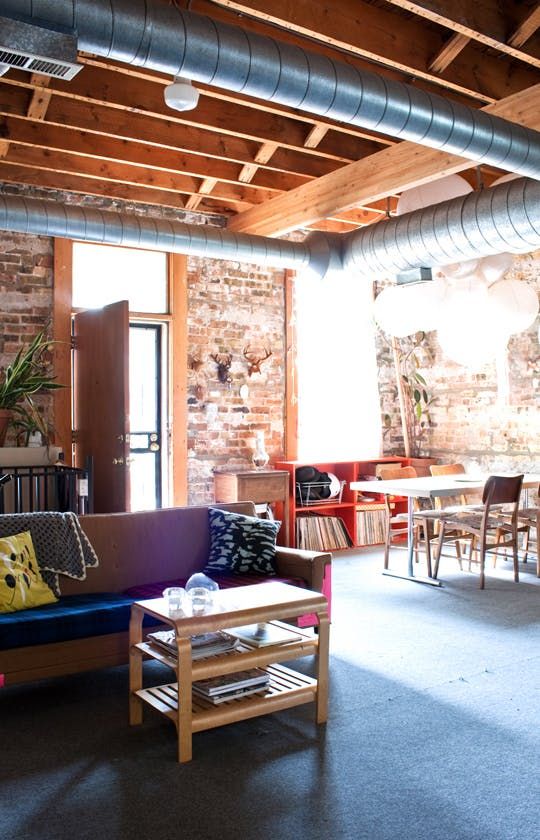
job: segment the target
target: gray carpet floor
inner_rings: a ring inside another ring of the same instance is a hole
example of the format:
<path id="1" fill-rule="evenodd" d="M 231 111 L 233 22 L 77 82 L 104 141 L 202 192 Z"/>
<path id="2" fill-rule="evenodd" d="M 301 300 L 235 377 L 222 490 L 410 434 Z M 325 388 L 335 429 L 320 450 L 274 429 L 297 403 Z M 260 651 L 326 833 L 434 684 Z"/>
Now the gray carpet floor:
<path id="1" fill-rule="evenodd" d="M 127 667 L 0 690 L 1 771 L 0 810 L 3 837 L 24 840 L 75 838 L 182 838 L 188 840 L 255 838 L 410 840 L 539 840 L 540 580 L 535 577 L 533 563 L 521 567 L 521 583 L 513 584 L 508 563 L 489 571 L 486 590 L 478 590 L 476 573 L 460 572 L 452 558 L 442 562 L 440 589 L 382 576 L 380 551 L 347 551 L 335 556 L 331 661 L 330 717 L 327 726 L 316 728 L 310 705 L 195 735 L 193 762 L 177 765 L 173 725 L 148 709 L 142 727 L 127 726 Z M 148 681 L 170 680 L 170 673 L 155 663 L 148 668 Z M 391 563 L 395 569 L 405 566 L 403 552 L 396 552 Z M 309 671 L 314 662 L 307 658 L 294 665 Z"/>

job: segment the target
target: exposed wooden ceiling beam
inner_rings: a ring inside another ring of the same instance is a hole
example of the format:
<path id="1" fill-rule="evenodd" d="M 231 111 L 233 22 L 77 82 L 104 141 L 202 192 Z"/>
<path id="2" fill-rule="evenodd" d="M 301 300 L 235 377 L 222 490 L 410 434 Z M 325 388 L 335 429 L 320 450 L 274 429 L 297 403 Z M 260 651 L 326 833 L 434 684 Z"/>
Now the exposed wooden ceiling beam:
<path id="1" fill-rule="evenodd" d="M 534 8 L 530 9 L 524 16 L 513 33 L 508 39 L 508 45 L 515 47 L 521 47 L 529 40 L 540 26 L 540 2 L 535 4 Z"/>
<path id="2" fill-rule="evenodd" d="M 538 82 L 538 77 L 534 70 L 525 64 L 515 66 L 510 73 L 509 62 L 488 54 L 476 46 L 472 46 L 453 63 L 450 71 L 441 76 L 429 70 L 430 61 L 443 48 L 448 34 L 423 25 L 421 20 L 397 13 L 390 8 L 375 6 L 361 0 L 333 0 L 332 4 L 314 3 L 310 0 L 273 0 L 270 5 L 267 0 L 216 0 L 212 4 L 199 0 L 190 6 L 196 12 L 205 7 L 208 15 L 216 17 L 216 4 L 239 13 L 241 17 L 236 22 L 252 29 L 251 17 L 280 28 L 272 33 L 276 39 L 286 40 L 284 31 L 295 33 L 330 45 L 334 50 L 338 49 L 401 72 L 413 77 L 488 102 L 503 98 Z M 520 53 L 522 61 L 538 66 L 535 57 Z M 507 47 L 512 54 L 520 51 Z M 396 5 L 401 5 L 401 0 L 397 0 Z"/>
<path id="3" fill-rule="evenodd" d="M 160 74 L 139 73 L 128 65 L 113 65 L 104 61 L 89 60 L 82 58 L 90 69 L 88 74 L 78 74 L 79 84 L 75 85 L 71 82 L 55 81 L 54 88 L 57 92 L 69 96 L 78 96 L 89 101 L 98 100 L 115 107 L 122 107 L 132 111 L 143 112 L 172 119 L 185 124 L 197 125 L 233 135 L 255 136 L 270 140 L 274 137 L 276 143 L 283 146 L 302 146 L 307 131 L 316 123 L 321 123 L 338 134 L 350 135 L 356 143 L 363 141 L 379 145 L 393 145 L 392 140 L 375 132 L 351 125 L 346 122 L 340 123 L 300 111 L 292 111 L 278 103 L 250 98 L 238 93 L 214 89 L 206 85 L 198 85 L 201 95 L 196 109 L 181 113 L 173 111 L 165 105 L 163 95 L 164 86 L 168 80 Z M 349 141 L 342 137 L 339 144 L 346 146 Z M 339 155 L 339 151 L 329 150 L 329 154 Z"/>
<path id="4" fill-rule="evenodd" d="M 366 204 L 403 189 L 408 189 L 452 173 L 460 172 L 475 166 L 473 162 L 453 155 L 421 147 L 410 142 L 403 143 L 340 169 L 261 206 L 255 207 L 230 219 L 228 225 L 231 230 L 268 235 L 280 235 L 331 216 L 361 203 Z M 483 109 L 488 112 L 535 129 L 540 129 L 540 85 Z"/>
<path id="5" fill-rule="evenodd" d="M 47 89 L 50 83 L 50 78 L 39 74 L 32 74 L 31 79 L 31 83 L 36 86 L 33 93 L 27 112 L 27 118 L 39 121 L 44 120 L 53 92 Z"/>
<path id="6" fill-rule="evenodd" d="M 239 137 L 224 137 L 216 132 L 205 131 L 189 126 L 183 126 L 164 120 L 154 120 L 149 116 L 129 113 L 61 97 L 53 97 L 47 113 L 45 125 L 53 125 L 83 132 L 90 136 L 97 155 L 102 144 L 107 144 L 103 137 L 118 139 L 125 145 L 128 160 L 130 144 L 140 142 L 154 149 L 166 149 L 178 156 L 179 166 L 183 165 L 184 155 L 196 154 L 211 166 L 214 159 L 242 164 L 257 161 L 263 147 L 270 161 L 266 168 L 273 171 L 316 177 L 334 170 L 341 161 L 297 150 L 282 149 L 275 144 L 261 144 Z M 26 116 L 29 91 L 21 86 L 3 85 L 0 100 L 0 113 L 19 116 Z M 342 162 L 350 162 L 354 157 Z"/>
<path id="7" fill-rule="evenodd" d="M 31 122 L 27 119 L 10 116 L 0 116 L 0 135 L 7 140 L 26 146 L 45 148 L 58 152 L 64 151 L 79 155 L 112 162 L 132 164 L 138 166 L 175 173 L 179 172 L 198 178 L 211 177 L 224 182 L 241 183 L 241 167 L 234 162 L 209 158 L 199 155 L 180 154 L 168 149 L 153 148 L 143 143 L 132 142 L 128 144 L 117 139 L 103 136 L 98 139 L 89 133 L 49 124 Z M 287 191 L 306 182 L 308 177 L 260 169 L 255 186 L 267 189 Z"/>
<path id="8" fill-rule="evenodd" d="M 529 43 L 526 51 L 520 49 L 520 45 L 507 43 L 509 14 L 515 15 L 520 5 L 507 0 L 502 4 L 494 0 L 476 0 L 467 3 L 460 0 L 385 0 L 390 3 L 467 36 L 472 39 L 529 64 L 540 69 L 540 42 Z"/>
<path id="9" fill-rule="evenodd" d="M 110 109 L 109 121 L 130 123 L 138 117 L 147 117 L 154 128 L 166 121 L 168 137 L 182 136 L 188 129 L 216 133 L 219 137 L 223 148 L 230 138 L 241 138 L 254 141 L 258 145 L 272 141 L 281 147 L 332 158 L 336 160 L 353 160 L 379 149 L 383 145 L 393 145 L 394 141 L 388 137 L 382 144 L 347 131 L 342 134 L 339 126 L 334 125 L 316 150 L 305 149 L 306 124 L 310 129 L 313 123 L 284 112 L 269 114 L 267 110 L 253 109 L 246 103 L 232 105 L 227 101 L 201 95 L 197 109 L 180 114 L 165 107 L 162 96 L 163 86 L 141 81 L 124 74 L 93 68 L 87 75 L 86 68 L 73 82 L 79 79 L 78 85 L 54 79 L 51 83 L 53 98 L 50 108 L 68 108 L 67 102 L 59 104 L 58 100 L 84 103 L 88 107 Z M 21 73 L 7 78 L 3 83 L 8 86 L 20 86 L 33 90 L 25 74 Z"/>
<path id="10" fill-rule="evenodd" d="M 320 143 L 328 131 L 328 126 L 319 124 L 315 124 L 309 133 L 303 145 L 307 148 L 316 148 Z"/>
<path id="11" fill-rule="evenodd" d="M 450 38 L 445 45 L 433 59 L 429 66 L 430 70 L 436 73 L 442 73 L 452 62 L 456 57 L 467 45 L 470 41 L 469 37 L 460 33 L 454 33 Z"/>
<path id="12" fill-rule="evenodd" d="M 36 147 L 20 146 L 11 142 L 5 162 L 37 169 L 43 169 L 64 174 L 82 175 L 82 177 L 127 184 L 141 189 L 158 190 L 162 193 L 167 191 L 186 194 L 199 194 L 202 180 L 179 173 L 174 173 L 157 170 L 150 172 L 143 167 L 79 156 L 64 152 L 56 152 Z M 204 179 L 202 183 L 214 183 L 211 195 L 233 207 L 238 203 L 249 205 L 267 201 L 276 195 L 276 190 L 264 190 L 248 185 L 217 183 L 211 179 Z"/>

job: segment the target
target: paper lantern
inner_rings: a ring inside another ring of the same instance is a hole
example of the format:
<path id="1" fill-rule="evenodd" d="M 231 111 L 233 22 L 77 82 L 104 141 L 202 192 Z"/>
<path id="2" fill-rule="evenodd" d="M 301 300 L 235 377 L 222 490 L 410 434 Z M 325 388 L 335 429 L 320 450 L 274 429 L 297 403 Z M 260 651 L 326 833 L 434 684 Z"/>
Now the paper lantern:
<path id="1" fill-rule="evenodd" d="M 475 273 L 481 261 L 474 259 L 442 266 L 441 265 L 440 270 L 444 276 L 450 279 L 458 278 L 462 278 Z"/>
<path id="2" fill-rule="evenodd" d="M 511 254 L 507 252 L 493 255 L 479 259 L 478 269 L 488 284 L 494 283 L 501 279 L 504 275 L 511 267 L 513 263 L 513 258 Z"/>
<path id="3" fill-rule="evenodd" d="M 404 337 L 420 331 L 428 332 L 437 329 L 443 311 L 443 304 L 447 291 L 447 284 L 443 278 L 431 281 L 400 286 L 389 286 L 380 293 L 374 302 L 374 316 L 377 323 L 382 330 L 395 337 Z"/>
<path id="4" fill-rule="evenodd" d="M 396 214 L 401 215 L 454 198 L 465 195 L 474 190 L 465 179 L 458 175 L 450 175 L 423 185 L 403 191 L 398 200 Z"/>
<path id="5" fill-rule="evenodd" d="M 380 328 L 385 332 L 394 337 L 403 337 L 413 334 L 423 328 L 419 324 L 419 318 L 415 308 L 413 297 L 410 293 L 410 288 L 403 286 L 388 286 L 375 299 L 373 312 L 375 320 Z"/>
<path id="6" fill-rule="evenodd" d="M 477 275 L 471 275 L 466 278 L 454 281 L 449 287 L 444 303 L 443 321 L 439 324 L 437 339 L 445 356 L 459 364 L 474 370 L 482 367 L 495 359 L 502 343 L 507 342 L 508 334 L 494 326 L 488 314 L 489 308 L 488 288 L 482 278 Z"/>
<path id="7" fill-rule="evenodd" d="M 495 327 L 509 334 L 518 333 L 528 329 L 534 323 L 539 311 L 539 304 L 537 292 L 524 281 L 512 280 L 500 280 L 490 286 L 488 293 L 488 300 L 490 316 L 495 323 Z"/>

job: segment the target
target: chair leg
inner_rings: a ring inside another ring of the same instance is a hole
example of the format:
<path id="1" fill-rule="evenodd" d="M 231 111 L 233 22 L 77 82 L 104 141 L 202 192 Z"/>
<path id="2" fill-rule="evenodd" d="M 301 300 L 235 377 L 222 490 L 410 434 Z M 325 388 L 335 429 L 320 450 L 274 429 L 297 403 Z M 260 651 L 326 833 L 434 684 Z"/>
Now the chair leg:
<path id="1" fill-rule="evenodd" d="M 484 590 L 485 586 L 485 546 L 482 542 L 480 549 L 480 575 L 479 588 Z"/>
<path id="2" fill-rule="evenodd" d="M 444 521 L 440 526 L 440 530 L 437 548 L 436 552 L 435 563 L 433 571 L 433 578 L 437 579 L 440 560 L 443 544 L 445 532 Z"/>
<path id="3" fill-rule="evenodd" d="M 518 551 L 517 538 L 517 534 L 515 534 L 512 544 L 513 554 L 514 581 L 515 583 L 519 582 L 519 572 Z"/>
<path id="4" fill-rule="evenodd" d="M 423 519 L 423 525 L 424 539 L 426 559 L 427 573 L 428 577 L 432 577 L 431 547 L 430 542 L 429 523 L 427 519 Z"/>
<path id="5" fill-rule="evenodd" d="M 461 545 L 459 540 L 456 540 L 455 545 L 456 551 L 456 555 L 457 557 L 460 570 L 463 570 L 462 559 Z"/>
<path id="6" fill-rule="evenodd" d="M 528 526 L 524 532 L 524 536 L 522 549 L 524 554 L 523 558 L 523 562 L 527 564 L 528 556 L 530 530 Z"/>
<path id="7" fill-rule="evenodd" d="M 391 534 L 391 526 L 389 522 L 388 524 L 386 534 L 384 553 L 384 568 L 386 571 L 389 567 L 389 557 Z"/>

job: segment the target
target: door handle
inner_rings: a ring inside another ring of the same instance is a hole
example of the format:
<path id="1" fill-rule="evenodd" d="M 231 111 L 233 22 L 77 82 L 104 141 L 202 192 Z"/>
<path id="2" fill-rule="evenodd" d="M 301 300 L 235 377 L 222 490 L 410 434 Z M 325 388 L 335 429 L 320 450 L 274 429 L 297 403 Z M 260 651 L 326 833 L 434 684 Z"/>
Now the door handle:
<path id="1" fill-rule="evenodd" d="M 156 452 L 160 450 L 160 445 L 157 443 L 154 442 L 150 444 L 149 449 L 152 452 Z"/>
<path id="2" fill-rule="evenodd" d="M 114 458 L 112 461 L 113 465 L 124 465 L 124 458 L 122 457 L 118 458 Z"/>

